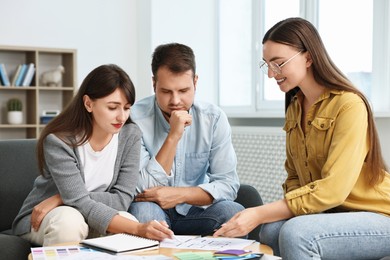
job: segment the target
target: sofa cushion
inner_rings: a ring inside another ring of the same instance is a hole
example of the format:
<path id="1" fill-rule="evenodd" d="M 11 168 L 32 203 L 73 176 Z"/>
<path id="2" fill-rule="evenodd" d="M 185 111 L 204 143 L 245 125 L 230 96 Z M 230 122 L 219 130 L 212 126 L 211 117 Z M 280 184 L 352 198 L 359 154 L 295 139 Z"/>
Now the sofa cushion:
<path id="1" fill-rule="evenodd" d="M 31 246 L 29 242 L 17 236 L 10 235 L 0 234 L 0 253 L 1 251 L 0 259 L 14 260 L 27 259 L 29 254 L 30 252 L 31 254 Z"/>
<path id="2" fill-rule="evenodd" d="M 11 228 L 13 221 L 20 209 L 23 202 L 32 188 L 34 180 L 39 174 L 36 156 L 36 139 L 25 139 L 21 140 L 0 140 L 0 207 L 1 211 L 0 218 L 0 232 Z"/>

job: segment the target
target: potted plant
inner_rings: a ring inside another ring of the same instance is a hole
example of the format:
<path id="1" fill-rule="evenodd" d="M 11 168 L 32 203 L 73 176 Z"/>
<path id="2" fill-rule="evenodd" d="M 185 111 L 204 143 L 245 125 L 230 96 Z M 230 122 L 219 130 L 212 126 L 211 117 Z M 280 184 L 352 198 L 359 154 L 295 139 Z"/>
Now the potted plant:
<path id="1" fill-rule="evenodd" d="M 11 98 L 13 99 L 8 100 L 7 105 L 8 113 L 7 115 L 9 124 L 21 124 L 23 121 L 22 107 L 22 103 L 20 99 L 16 98 Z"/>

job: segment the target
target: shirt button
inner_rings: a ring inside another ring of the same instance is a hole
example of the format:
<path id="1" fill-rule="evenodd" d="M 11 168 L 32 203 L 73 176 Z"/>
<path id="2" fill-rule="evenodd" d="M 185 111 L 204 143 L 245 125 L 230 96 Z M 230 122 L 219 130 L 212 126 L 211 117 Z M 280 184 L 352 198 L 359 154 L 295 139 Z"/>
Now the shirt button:
<path id="1" fill-rule="evenodd" d="M 310 189 L 314 189 L 315 185 L 313 184 L 311 184 L 310 187 Z"/>
<path id="2" fill-rule="evenodd" d="M 321 124 L 320 127 L 323 128 L 324 128 L 324 124 Z"/>
<path id="3" fill-rule="evenodd" d="M 311 125 L 311 121 L 308 121 L 308 125 Z"/>

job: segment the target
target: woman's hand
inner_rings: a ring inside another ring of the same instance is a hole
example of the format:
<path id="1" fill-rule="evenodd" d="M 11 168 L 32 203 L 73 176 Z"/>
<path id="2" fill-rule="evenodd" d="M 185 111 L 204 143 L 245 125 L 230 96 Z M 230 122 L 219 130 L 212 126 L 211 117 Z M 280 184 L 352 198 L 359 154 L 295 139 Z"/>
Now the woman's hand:
<path id="1" fill-rule="evenodd" d="M 156 240 L 161 241 L 166 238 L 171 239 L 173 238 L 174 234 L 172 230 L 170 230 L 168 224 L 164 221 L 158 221 L 154 220 L 146 223 L 139 223 L 137 231 L 137 235 L 143 237 Z"/>
<path id="2" fill-rule="evenodd" d="M 240 212 L 239 212 L 234 216 L 226 223 L 222 224 L 221 228 L 216 231 L 213 235 L 215 237 L 221 236 L 230 237 L 241 237 L 246 235 L 255 228 L 259 225 L 260 220 L 258 215 L 257 208 L 248 208 Z"/>
<path id="3" fill-rule="evenodd" d="M 256 227 L 261 224 L 268 223 L 281 220 L 288 219 L 294 216 L 292 211 L 289 208 L 286 200 L 282 199 L 271 203 L 259 206 L 246 209 L 238 213 L 234 216 L 227 222 L 223 224 L 221 228 L 216 231 L 213 236 L 240 237 L 246 235 Z"/>
<path id="4" fill-rule="evenodd" d="M 63 202 L 59 194 L 52 196 L 38 204 L 34 207 L 31 216 L 31 222 L 32 228 L 36 231 L 38 230 L 45 216 L 53 209 L 63 204 Z"/>

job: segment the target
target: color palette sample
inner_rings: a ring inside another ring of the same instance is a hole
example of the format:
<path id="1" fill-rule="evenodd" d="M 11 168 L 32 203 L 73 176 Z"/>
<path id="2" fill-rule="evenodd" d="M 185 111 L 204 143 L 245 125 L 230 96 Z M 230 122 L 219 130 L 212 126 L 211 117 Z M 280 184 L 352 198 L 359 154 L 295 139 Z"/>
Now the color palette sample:
<path id="1" fill-rule="evenodd" d="M 32 258 L 34 260 L 42 260 L 51 259 L 49 260 L 57 259 L 79 253 L 84 252 L 95 252 L 95 250 L 89 248 L 77 246 L 65 246 L 63 247 L 41 247 L 31 248 Z"/>

